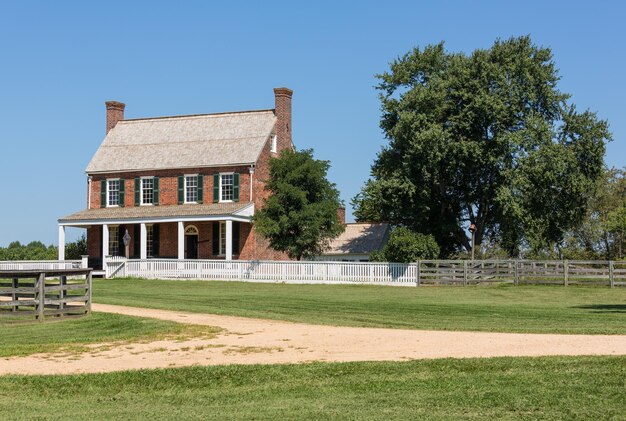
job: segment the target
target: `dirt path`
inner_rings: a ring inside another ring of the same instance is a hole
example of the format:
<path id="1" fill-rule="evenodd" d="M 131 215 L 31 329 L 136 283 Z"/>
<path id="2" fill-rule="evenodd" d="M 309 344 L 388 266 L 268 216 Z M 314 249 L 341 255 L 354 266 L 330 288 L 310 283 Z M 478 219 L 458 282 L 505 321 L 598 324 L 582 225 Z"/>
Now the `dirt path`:
<path id="1" fill-rule="evenodd" d="M 513 356 L 584 355 L 626 355 L 626 335 L 569 335 L 431 331 L 323 326 L 277 321 L 106 305 L 94 304 L 95 311 L 154 318 L 192 324 L 218 326 L 226 330 L 217 337 L 207 340 L 197 339 L 182 341 L 160 341 L 144 344 L 127 344 L 73 356 L 44 354 L 0 359 L 0 374 L 62 374 L 200 365 L 296 363 L 316 361 L 398 361 L 416 359 Z"/>

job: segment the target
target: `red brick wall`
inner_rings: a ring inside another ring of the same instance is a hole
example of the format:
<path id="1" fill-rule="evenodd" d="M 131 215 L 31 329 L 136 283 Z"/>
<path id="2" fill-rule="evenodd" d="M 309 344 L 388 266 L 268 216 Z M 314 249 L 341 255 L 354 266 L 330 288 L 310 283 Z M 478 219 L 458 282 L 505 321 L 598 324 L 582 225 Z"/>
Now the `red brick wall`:
<path id="1" fill-rule="evenodd" d="M 222 167 L 169 170 L 146 171 L 139 173 L 114 173 L 93 175 L 91 185 L 91 209 L 101 207 L 101 180 L 120 178 L 125 180 L 124 184 L 125 190 L 125 206 L 134 206 L 134 177 L 153 176 L 159 177 L 159 205 L 178 205 L 178 177 L 187 174 L 200 174 L 204 175 L 203 192 L 204 203 L 213 203 L 213 175 L 222 172 L 234 172 L 239 174 L 240 178 L 240 202 L 250 202 L 250 181 L 249 166 L 241 166 L 237 167 Z"/>

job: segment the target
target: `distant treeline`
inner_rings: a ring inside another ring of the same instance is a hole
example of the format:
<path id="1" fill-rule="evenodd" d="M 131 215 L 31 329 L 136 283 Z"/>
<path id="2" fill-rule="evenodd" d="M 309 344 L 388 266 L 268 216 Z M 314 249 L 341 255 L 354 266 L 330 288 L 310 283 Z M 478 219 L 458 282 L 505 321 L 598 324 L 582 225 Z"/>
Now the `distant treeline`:
<path id="1" fill-rule="evenodd" d="M 18 241 L 13 241 L 6 247 L 0 247 L 0 261 L 19 260 L 57 260 L 58 256 L 58 247 L 53 245 L 47 246 L 39 241 L 33 241 L 24 246 Z M 66 243 L 65 255 L 67 260 L 78 260 L 83 255 L 87 255 L 87 245 L 85 235 L 73 242 Z"/>

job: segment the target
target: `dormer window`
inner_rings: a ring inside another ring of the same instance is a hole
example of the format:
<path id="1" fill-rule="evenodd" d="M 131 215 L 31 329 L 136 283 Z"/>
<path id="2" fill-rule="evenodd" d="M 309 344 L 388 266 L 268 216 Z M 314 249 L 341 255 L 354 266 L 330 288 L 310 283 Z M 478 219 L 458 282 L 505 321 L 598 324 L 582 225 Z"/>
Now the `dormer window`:
<path id="1" fill-rule="evenodd" d="M 277 151 L 277 134 L 276 136 L 275 134 L 271 136 L 271 151 L 272 153 L 276 153 Z"/>

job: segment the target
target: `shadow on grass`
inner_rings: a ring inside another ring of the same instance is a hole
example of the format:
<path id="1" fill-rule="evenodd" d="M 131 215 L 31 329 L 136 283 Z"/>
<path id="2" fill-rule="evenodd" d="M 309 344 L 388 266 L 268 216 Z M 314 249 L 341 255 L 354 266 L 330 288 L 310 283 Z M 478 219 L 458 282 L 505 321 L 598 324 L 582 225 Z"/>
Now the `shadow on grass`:
<path id="1" fill-rule="evenodd" d="M 626 313 L 626 304 L 622 305 L 623 304 L 595 304 L 593 305 L 589 305 L 575 306 L 571 308 L 574 308 L 591 310 L 595 313 Z"/>

